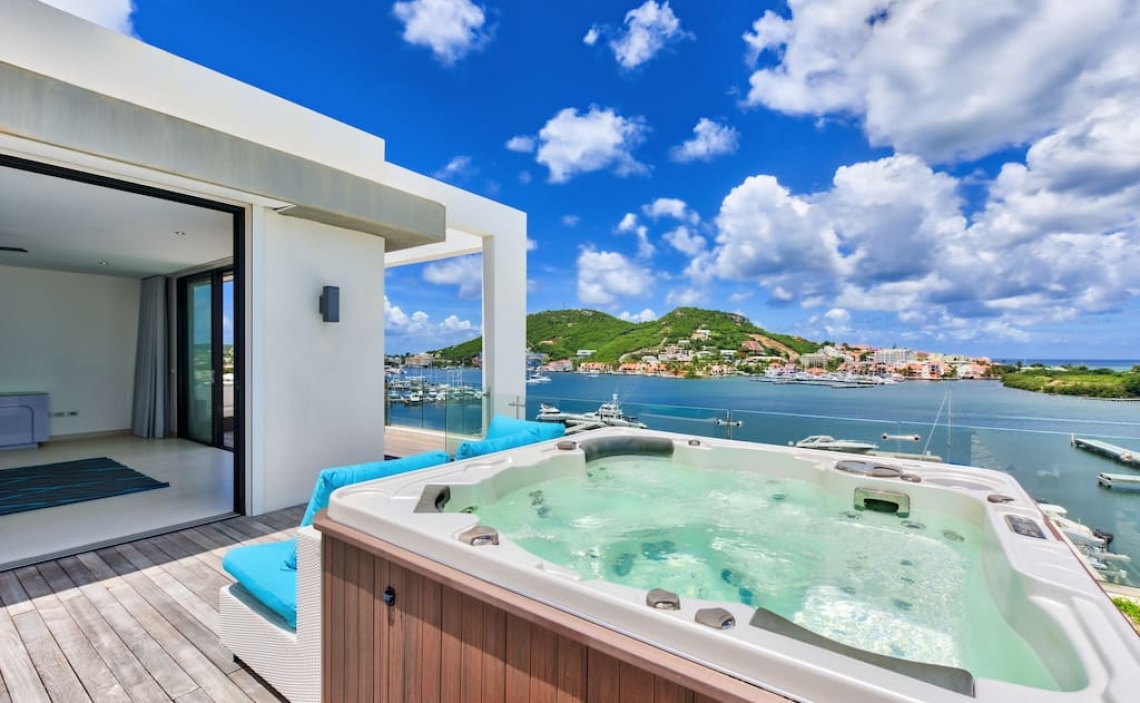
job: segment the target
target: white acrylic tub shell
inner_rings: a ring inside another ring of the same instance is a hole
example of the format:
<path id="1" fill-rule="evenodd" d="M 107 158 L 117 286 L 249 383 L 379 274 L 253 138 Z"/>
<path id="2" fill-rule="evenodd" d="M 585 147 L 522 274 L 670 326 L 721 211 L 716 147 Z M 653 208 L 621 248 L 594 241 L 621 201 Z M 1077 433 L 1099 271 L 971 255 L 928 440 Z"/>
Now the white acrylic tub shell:
<path id="1" fill-rule="evenodd" d="M 443 484 L 503 493 L 542 477 L 582 470 L 584 454 L 561 439 L 339 489 L 331 497 L 328 518 L 554 607 L 797 700 L 817 702 L 860 701 L 930 703 L 967 701 L 969 697 L 840 654 L 748 625 L 755 609 L 742 604 L 684 599 L 680 611 L 661 611 L 645 606 L 645 591 L 596 580 L 584 581 L 577 574 L 541 560 L 503 537 L 497 546 L 473 547 L 458 540 L 457 535 L 478 523 L 477 515 L 415 511 L 425 486 Z M 927 501 L 937 501 L 940 512 L 952 511 L 982 527 L 993 539 L 993 547 L 982 551 L 989 586 L 1010 623 L 1037 651 L 1064 691 L 1047 691 L 984 678 L 976 679 L 975 696 L 978 701 L 1052 703 L 1134 703 L 1140 699 L 1140 640 L 1068 547 L 1050 532 L 1037 506 L 1011 476 L 990 470 L 892 459 L 874 460 L 922 477 L 921 483 L 853 475 L 835 470 L 836 461 L 857 456 L 824 451 L 701 438 L 651 431 L 613 428 L 595 431 L 576 439 L 583 442 L 606 437 L 658 437 L 674 440 L 674 457 L 690 465 L 709 466 L 737 453 L 765 454 L 764 475 L 816 481 L 830 490 L 849 492 L 860 486 L 908 493 L 914 510 Z M 728 609 L 738 624 L 730 630 L 715 630 L 693 622 L 696 610 L 714 605 Z M 1047 534 L 1044 540 L 1017 535 L 1007 527 L 1006 515 L 1032 520 Z M 994 493 L 1009 496 L 1012 502 L 992 503 L 985 499 Z"/>

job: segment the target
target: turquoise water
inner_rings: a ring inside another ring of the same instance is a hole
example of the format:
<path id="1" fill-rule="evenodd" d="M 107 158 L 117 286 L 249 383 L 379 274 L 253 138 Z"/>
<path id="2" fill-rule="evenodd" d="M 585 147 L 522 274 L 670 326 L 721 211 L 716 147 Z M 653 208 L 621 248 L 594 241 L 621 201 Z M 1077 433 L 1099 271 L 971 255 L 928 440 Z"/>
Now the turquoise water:
<path id="1" fill-rule="evenodd" d="M 474 510 L 483 524 L 492 525 L 532 554 L 592 579 L 600 579 L 645 590 L 659 586 L 687 598 L 739 602 L 752 607 L 764 607 L 813 631 L 849 645 L 895 657 L 964 668 L 977 676 L 1053 690 L 1058 687 L 1034 652 L 1005 622 L 985 585 L 980 558 L 980 534 L 971 525 L 942 514 L 913 514 L 906 518 L 858 510 L 804 481 L 770 479 L 748 471 L 707 471 L 661 459 L 624 457 L 590 463 L 587 477 L 558 478 L 534 484 Z"/>

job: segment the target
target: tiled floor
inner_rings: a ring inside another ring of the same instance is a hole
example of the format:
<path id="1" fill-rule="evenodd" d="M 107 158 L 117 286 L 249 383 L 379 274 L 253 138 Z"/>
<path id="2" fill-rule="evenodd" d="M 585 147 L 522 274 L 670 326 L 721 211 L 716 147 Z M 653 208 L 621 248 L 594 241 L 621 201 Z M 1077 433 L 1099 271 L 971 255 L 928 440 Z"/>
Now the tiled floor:
<path id="1" fill-rule="evenodd" d="M 0 573 L 0 703 L 86 703 L 90 702 L 143 703 L 278 703 L 282 700 L 247 670 L 236 663 L 218 640 L 218 589 L 231 580 L 220 567 L 223 554 L 235 544 L 282 540 L 292 536 L 304 510 L 299 506 L 253 518 L 240 517 Z"/>
<path id="2" fill-rule="evenodd" d="M 0 569 L 123 540 L 124 537 L 147 534 L 233 514 L 233 453 L 179 439 L 143 440 L 128 435 L 100 439 L 47 442 L 39 448 L 0 452 L 0 469 L 96 457 L 107 457 L 160 481 L 169 482 L 171 486 L 143 492 L 0 516 Z"/>

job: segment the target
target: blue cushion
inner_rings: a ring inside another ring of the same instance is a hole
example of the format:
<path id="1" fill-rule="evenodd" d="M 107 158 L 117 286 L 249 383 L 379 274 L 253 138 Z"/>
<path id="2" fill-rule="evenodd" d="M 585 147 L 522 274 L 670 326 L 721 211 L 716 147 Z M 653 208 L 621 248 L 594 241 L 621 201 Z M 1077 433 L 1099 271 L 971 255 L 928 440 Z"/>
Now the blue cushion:
<path id="1" fill-rule="evenodd" d="M 317 478 L 309 504 L 301 522 L 301 526 L 310 525 L 317 512 L 327 507 L 332 492 L 340 487 L 446 463 L 451 459 L 445 451 L 430 451 L 395 460 L 379 461 L 322 470 Z"/>
<path id="2" fill-rule="evenodd" d="M 526 430 L 537 430 L 540 440 L 556 439 L 563 436 L 565 432 L 565 426 L 560 423 L 531 421 L 512 418 L 498 414 L 493 417 L 483 438 L 485 440 L 492 440 L 516 434 Z"/>
<path id="3" fill-rule="evenodd" d="M 340 487 L 446 463 L 450 460 L 450 455 L 443 451 L 430 451 L 398 459 L 387 460 L 348 466 L 325 469 L 319 473 L 307 508 L 300 525 L 306 526 L 311 524 L 316 514 L 326 507 L 333 491 Z M 295 547 L 285 560 L 286 567 L 293 570 L 297 569 L 296 552 Z"/>
<path id="4" fill-rule="evenodd" d="M 478 441 L 467 441 L 460 444 L 456 452 L 456 461 L 527 445 L 541 441 L 537 428 L 530 428 L 520 432 L 492 439 L 486 439 Z"/>
<path id="5" fill-rule="evenodd" d="M 297 609 L 297 571 L 284 565 L 288 556 L 296 551 L 296 538 L 278 542 L 240 546 L 229 550 L 223 560 L 223 568 L 261 603 L 282 617 L 290 628 L 296 629 Z"/>

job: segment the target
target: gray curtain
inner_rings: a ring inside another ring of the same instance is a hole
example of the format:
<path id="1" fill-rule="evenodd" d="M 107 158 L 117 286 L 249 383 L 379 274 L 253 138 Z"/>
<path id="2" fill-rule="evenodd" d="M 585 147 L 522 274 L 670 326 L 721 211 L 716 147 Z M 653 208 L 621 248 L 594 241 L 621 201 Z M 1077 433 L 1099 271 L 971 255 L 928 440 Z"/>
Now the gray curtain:
<path id="1" fill-rule="evenodd" d="M 167 283 L 164 276 L 155 276 L 143 280 L 141 284 L 140 305 L 132 421 L 132 434 L 144 438 L 163 438 L 166 430 L 165 412 L 167 401 L 167 311 L 166 299 Z"/>

